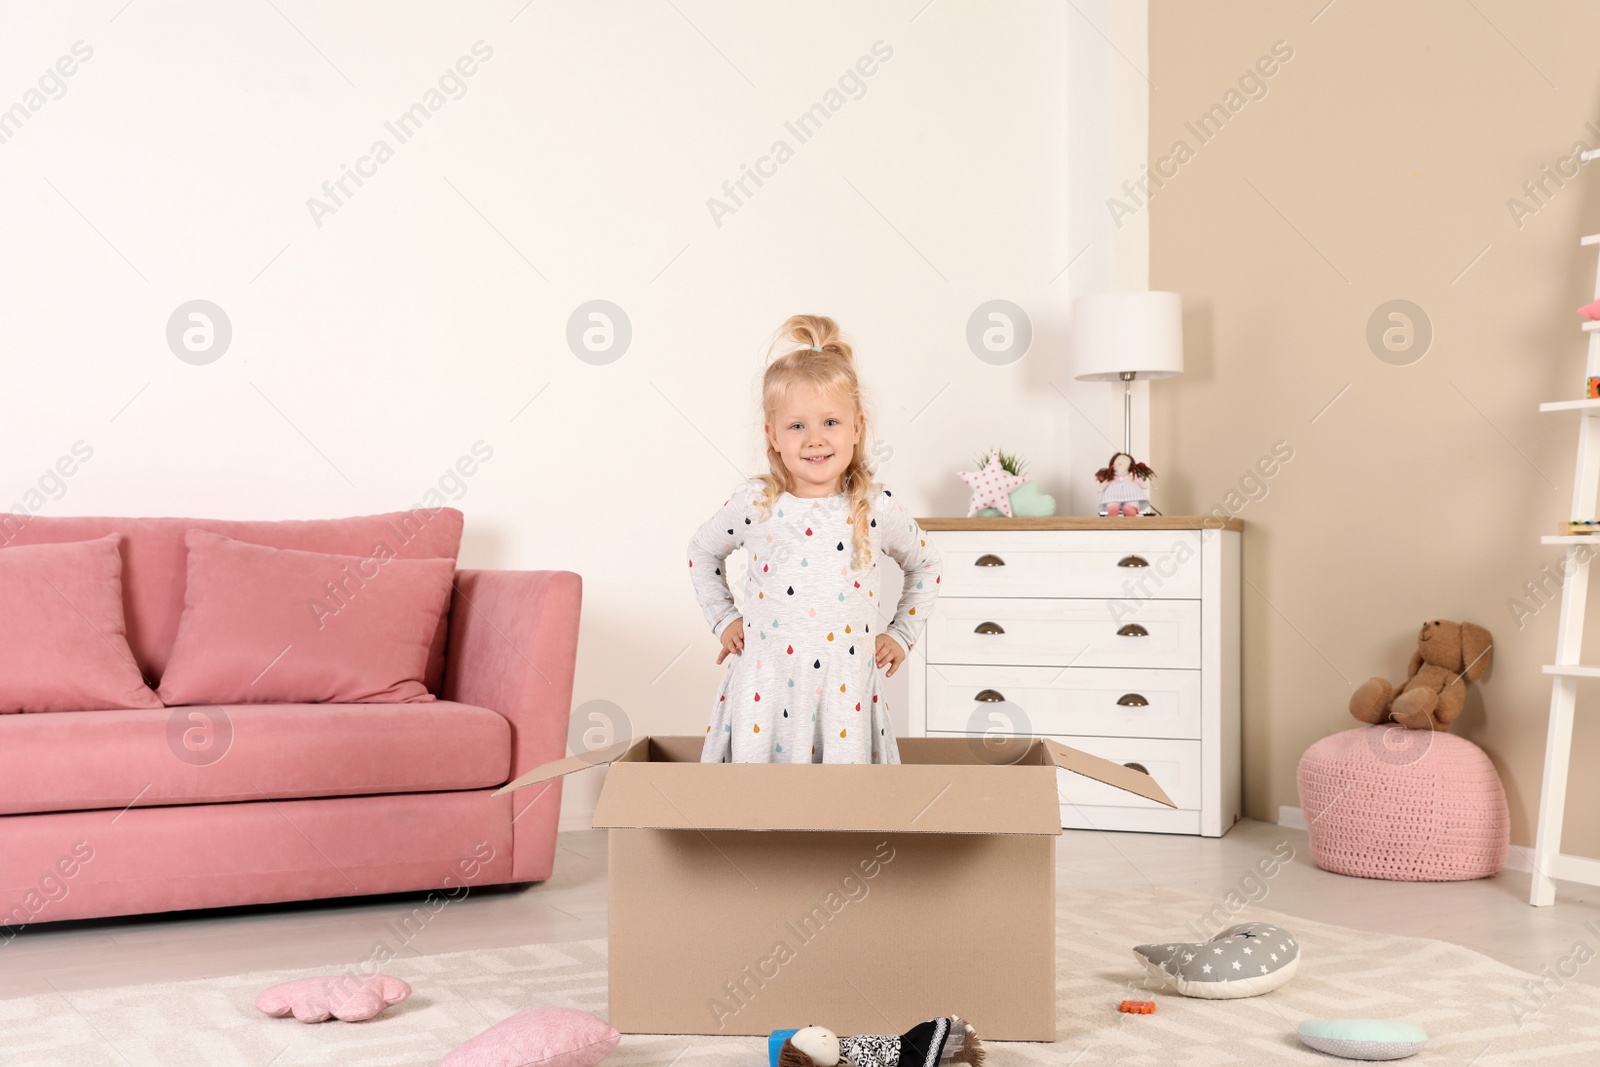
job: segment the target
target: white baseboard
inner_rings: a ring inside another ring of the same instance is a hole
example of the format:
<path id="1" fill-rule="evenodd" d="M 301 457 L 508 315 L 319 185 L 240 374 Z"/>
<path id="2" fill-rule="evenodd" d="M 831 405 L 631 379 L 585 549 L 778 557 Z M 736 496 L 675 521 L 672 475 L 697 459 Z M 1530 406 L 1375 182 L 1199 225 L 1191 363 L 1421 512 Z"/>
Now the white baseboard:
<path id="1" fill-rule="evenodd" d="M 1552 878 L 1594 886 L 1600 886 L 1600 859 L 1564 854 L 1558 854 L 1552 864 Z M 1522 872 L 1532 872 L 1531 848 L 1512 844 L 1504 869 Z M 1302 808 L 1285 806 L 1280 806 L 1277 822 L 1280 826 L 1303 830 L 1308 828 Z"/>
<path id="2" fill-rule="evenodd" d="M 1600 886 L 1600 859 L 1559 853 L 1552 861 L 1552 878 L 1593 886 Z M 1532 872 L 1531 848 L 1512 844 L 1506 865 L 1506 869 Z"/>

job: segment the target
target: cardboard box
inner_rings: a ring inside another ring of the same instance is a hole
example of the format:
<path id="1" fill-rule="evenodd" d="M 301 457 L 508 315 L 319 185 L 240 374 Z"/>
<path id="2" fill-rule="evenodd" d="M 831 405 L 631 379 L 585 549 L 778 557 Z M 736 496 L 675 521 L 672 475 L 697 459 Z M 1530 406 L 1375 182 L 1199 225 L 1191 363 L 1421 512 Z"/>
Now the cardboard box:
<path id="1" fill-rule="evenodd" d="M 624 1033 L 763 1035 L 780 1028 L 819 1024 L 841 1033 L 897 1033 L 934 1016 L 960 1013 L 987 1039 L 1051 1041 L 1056 1037 L 1055 934 L 1055 845 L 1061 831 L 1056 783 L 1058 767 L 1172 806 L 1149 775 L 1044 739 L 901 738 L 898 765 L 701 764 L 702 736 L 644 737 L 539 767 L 499 790 L 507 793 L 600 763 L 610 764 L 592 824 L 609 830 L 609 1021 Z"/>

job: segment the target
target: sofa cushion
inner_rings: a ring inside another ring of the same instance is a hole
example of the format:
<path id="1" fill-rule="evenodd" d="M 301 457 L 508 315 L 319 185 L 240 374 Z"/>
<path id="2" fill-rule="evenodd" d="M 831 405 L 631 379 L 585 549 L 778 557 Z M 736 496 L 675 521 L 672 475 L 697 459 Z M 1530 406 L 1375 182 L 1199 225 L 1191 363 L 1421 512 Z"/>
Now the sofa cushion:
<path id="1" fill-rule="evenodd" d="M 478 789 L 504 784 L 510 771 L 511 732 L 508 720 L 493 710 L 440 700 L 423 704 L 307 704 L 208 706 L 0 716 L 0 815 L 50 811 L 122 809 L 136 800 L 139 806 Z"/>
<path id="2" fill-rule="evenodd" d="M 123 707 L 158 708 L 162 706 L 139 671 L 125 636 L 119 535 L 112 534 L 92 541 L 23 547 L 0 555 L 0 712 L 59 712 Z"/>
<path id="3" fill-rule="evenodd" d="M 449 606 L 455 567 L 454 560 L 348 556 L 260 546 L 193 529 L 185 536 L 189 549 L 184 612 L 173 651 L 157 692 L 165 705 L 313 702 L 413 702 L 434 700 L 423 681 L 432 637 Z"/>
<path id="4" fill-rule="evenodd" d="M 0 551 L 15 546 L 94 540 L 115 532 L 123 535 L 123 594 L 128 643 L 144 676 L 159 682 L 172 650 L 184 604 L 187 530 L 200 529 L 254 544 L 307 551 L 370 556 L 386 550 L 403 559 L 457 558 L 464 518 L 457 508 L 417 508 L 407 511 L 337 519 L 270 521 L 234 521 L 205 519 L 26 516 L 0 513 Z M 442 617 L 431 644 L 425 682 L 430 692 L 439 693 L 443 680 L 446 619 Z"/>

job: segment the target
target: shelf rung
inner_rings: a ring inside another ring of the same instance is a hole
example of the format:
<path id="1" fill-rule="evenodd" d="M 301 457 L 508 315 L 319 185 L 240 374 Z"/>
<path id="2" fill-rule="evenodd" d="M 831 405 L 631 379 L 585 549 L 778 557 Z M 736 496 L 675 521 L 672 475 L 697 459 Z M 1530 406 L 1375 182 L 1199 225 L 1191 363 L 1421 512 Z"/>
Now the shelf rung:
<path id="1" fill-rule="evenodd" d="M 1541 537 L 1541 544 L 1548 545 L 1566 545 L 1587 544 L 1600 545 L 1600 527 L 1597 527 L 1597 533 L 1592 535 L 1554 535 Z"/>
<path id="2" fill-rule="evenodd" d="M 1580 246 L 1585 247 L 1600 244 L 1600 234 L 1583 236 L 1580 241 Z"/>
<path id="3" fill-rule="evenodd" d="M 1541 403 L 1539 410 L 1543 412 L 1550 412 L 1576 410 L 1600 410 L 1600 399 L 1582 399 L 1565 401 Z"/>
<path id="4" fill-rule="evenodd" d="M 1583 678 L 1600 678 L 1600 666 L 1586 665 L 1546 665 L 1542 668 L 1544 673 L 1552 675 Z"/>
<path id="5" fill-rule="evenodd" d="M 1600 330 L 1600 320 L 1585 320 L 1582 325 L 1583 332 L 1592 332 Z"/>

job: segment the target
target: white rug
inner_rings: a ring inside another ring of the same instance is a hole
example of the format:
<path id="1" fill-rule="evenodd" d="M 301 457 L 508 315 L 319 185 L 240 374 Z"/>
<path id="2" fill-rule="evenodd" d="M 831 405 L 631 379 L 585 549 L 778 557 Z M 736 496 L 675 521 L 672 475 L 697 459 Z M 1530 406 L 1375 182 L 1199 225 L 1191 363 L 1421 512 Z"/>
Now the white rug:
<path id="1" fill-rule="evenodd" d="M 1294 1033 L 1301 1020 L 1314 1017 L 1404 1018 L 1419 1024 L 1430 1034 L 1429 1048 L 1408 1063 L 1491 1067 L 1600 1064 L 1600 989 L 1571 982 L 1551 990 L 1541 1011 L 1527 993 L 1530 976 L 1466 948 L 1439 941 L 1371 934 L 1247 907 L 1234 921 L 1261 919 L 1280 924 L 1298 936 L 1304 957 L 1297 975 L 1273 994 L 1237 1001 L 1201 1001 L 1146 991 L 1130 947 L 1137 941 L 1194 939 L 1184 931 L 1218 903 L 1215 899 L 1148 887 L 1119 893 L 1063 895 L 1058 913 L 1059 1039 L 1053 1044 L 990 1042 L 992 1067 L 1023 1065 L 1153 1067 L 1342 1062 L 1303 1048 Z M 308 1025 L 262 1016 L 252 1005 L 258 991 L 277 982 L 331 969 L 261 972 L 224 978 L 0 1000 L 0 1064 L 51 1067 L 422 1067 L 500 1019 L 535 1003 L 606 1013 L 605 941 L 595 940 L 393 960 L 384 969 L 414 986 L 412 998 L 369 1023 Z M 763 1067 L 764 1039 L 624 1036 L 607 1067 Z M 1157 1001 L 1153 1016 L 1121 1015 L 1115 1008 L 1124 997 Z M 1513 1004 L 1524 1004 L 1520 1025 Z"/>

